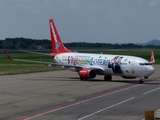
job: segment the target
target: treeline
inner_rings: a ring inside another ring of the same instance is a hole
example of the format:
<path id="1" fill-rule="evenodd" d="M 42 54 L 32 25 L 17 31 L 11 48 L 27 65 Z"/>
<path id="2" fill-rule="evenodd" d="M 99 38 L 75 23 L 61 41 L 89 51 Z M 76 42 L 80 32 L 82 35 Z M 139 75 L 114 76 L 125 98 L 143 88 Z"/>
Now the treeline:
<path id="1" fill-rule="evenodd" d="M 7 38 L 4 40 L 0 40 L 0 49 L 3 49 L 4 45 L 5 46 L 9 49 L 51 49 L 51 41 L 46 39 L 39 40 L 26 38 Z M 78 42 L 73 42 L 71 43 L 64 43 L 65 46 L 70 49 L 75 48 L 81 49 L 85 48 L 85 49 L 89 48 L 93 48 L 97 49 L 95 48 L 106 49 L 134 49 L 145 48 L 160 49 L 160 46 L 149 45 L 143 46 L 144 45 L 139 45 L 131 43 L 125 44 L 118 44 L 102 43 L 94 43 Z"/>
<path id="2" fill-rule="evenodd" d="M 38 49 L 39 46 L 41 46 L 45 49 L 50 49 L 51 47 L 51 41 L 50 41 L 46 39 L 38 40 L 26 38 L 7 38 L 4 40 L 0 40 L 0 48 L 4 48 L 2 47 L 5 46 L 9 49 Z"/>

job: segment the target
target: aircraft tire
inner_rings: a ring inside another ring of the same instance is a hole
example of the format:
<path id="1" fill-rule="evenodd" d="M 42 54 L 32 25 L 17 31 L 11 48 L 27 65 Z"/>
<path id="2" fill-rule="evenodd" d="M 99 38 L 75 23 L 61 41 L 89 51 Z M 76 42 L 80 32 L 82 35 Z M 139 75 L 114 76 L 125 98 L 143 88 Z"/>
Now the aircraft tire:
<path id="1" fill-rule="evenodd" d="M 140 84 L 143 84 L 144 81 L 141 79 L 139 81 Z"/>
<path id="2" fill-rule="evenodd" d="M 105 81 L 111 81 L 112 80 L 112 76 L 110 75 L 105 75 L 104 78 Z"/>
<path id="3" fill-rule="evenodd" d="M 80 80 L 83 81 L 85 79 L 81 77 L 80 76 Z"/>

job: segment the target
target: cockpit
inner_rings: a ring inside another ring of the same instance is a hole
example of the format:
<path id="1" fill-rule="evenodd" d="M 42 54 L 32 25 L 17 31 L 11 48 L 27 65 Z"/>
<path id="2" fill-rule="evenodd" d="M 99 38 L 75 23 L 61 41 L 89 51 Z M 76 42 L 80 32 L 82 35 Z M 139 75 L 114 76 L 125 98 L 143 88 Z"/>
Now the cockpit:
<path id="1" fill-rule="evenodd" d="M 150 63 L 140 63 L 138 64 L 142 66 L 147 65 L 153 65 Z"/>

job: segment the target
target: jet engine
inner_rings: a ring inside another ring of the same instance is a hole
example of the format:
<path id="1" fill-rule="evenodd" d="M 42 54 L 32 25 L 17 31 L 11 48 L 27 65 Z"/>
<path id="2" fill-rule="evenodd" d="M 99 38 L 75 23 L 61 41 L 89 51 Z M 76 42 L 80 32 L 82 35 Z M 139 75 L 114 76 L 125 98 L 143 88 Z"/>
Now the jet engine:
<path id="1" fill-rule="evenodd" d="M 91 78 L 95 78 L 96 76 L 96 71 L 94 69 L 88 68 L 83 68 L 78 72 L 81 79 L 81 80 Z"/>

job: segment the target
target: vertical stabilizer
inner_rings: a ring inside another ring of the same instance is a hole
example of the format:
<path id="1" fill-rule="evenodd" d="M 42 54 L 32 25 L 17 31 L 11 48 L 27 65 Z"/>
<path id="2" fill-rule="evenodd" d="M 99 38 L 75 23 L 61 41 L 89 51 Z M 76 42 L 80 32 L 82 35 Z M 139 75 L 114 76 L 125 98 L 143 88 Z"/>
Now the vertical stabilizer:
<path id="1" fill-rule="evenodd" d="M 50 31 L 51 38 L 52 48 L 52 53 L 55 54 L 63 53 L 68 52 L 72 52 L 64 46 L 61 40 L 55 25 L 53 19 L 49 19 Z"/>

